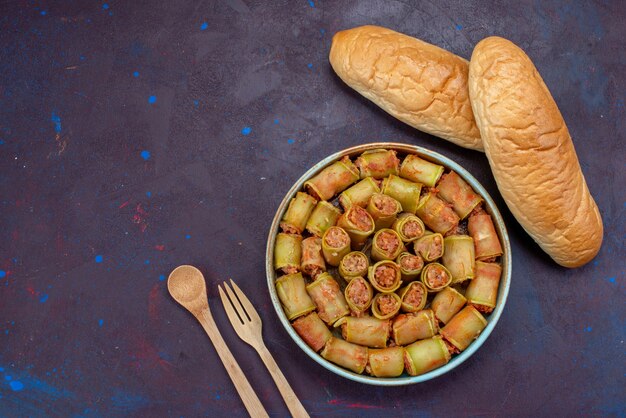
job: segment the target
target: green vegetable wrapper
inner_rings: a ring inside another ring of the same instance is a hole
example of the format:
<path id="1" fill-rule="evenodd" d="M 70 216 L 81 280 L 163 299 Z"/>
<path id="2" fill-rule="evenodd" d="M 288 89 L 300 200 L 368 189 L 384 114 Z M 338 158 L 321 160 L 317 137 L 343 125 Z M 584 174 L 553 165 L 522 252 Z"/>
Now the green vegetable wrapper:
<path id="1" fill-rule="evenodd" d="M 356 160 L 356 166 L 360 169 L 360 178 L 372 177 L 378 179 L 384 178 L 391 174 L 398 175 L 400 162 L 396 155 L 396 151 L 394 150 L 377 149 L 363 152 Z"/>
<path id="2" fill-rule="evenodd" d="M 496 305 L 497 298 L 502 269 L 500 265 L 495 263 L 485 263 L 477 260 L 476 265 L 476 276 L 470 283 L 466 291 L 466 295 L 468 302 L 472 305 L 479 311 L 483 313 L 490 313 Z"/>
<path id="3" fill-rule="evenodd" d="M 313 210 L 306 224 L 306 230 L 315 236 L 322 237 L 325 231 L 330 227 L 335 225 L 338 218 L 341 214 L 341 211 L 330 203 L 326 201 L 319 201 Z"/>
<path id="4" fill-rule="evenodd" d="M 436 193 L 430 192 L 421 197 L 416 214 L 421 218 L 425 225 L 435 232 L 444 234 L 457 226 L 460 220 L 458 215 L 454 211 L 448 204 L 441 199 L 437 197 Z"/>
<path id="5" fill-rule="evenodd" d="M 274 256 L 274 266 L 275 270 L 281 270 L 287 274 L 295 273 L 299 271 L 300 267 L 302 251 L 301 244 L 303 239 L 301 235 L 282 233 L 278 233 L 275 241 Z"/>
<path id="6" fill-rule="evenodd" d="M 391 197 L 400 202 L 403 211 L 408 213 L 415 214 L 419 202 L 422 186 L 420 183 L 416 183 L 402 178 L 392 174 L 383 180 L 381 188 L 381 192 Z"/>
<path id="7" fill-rule="evenodd" d="M 491 216 L 483 212 L 475 215 L 471 215 L 468 220 L 468 230 L 470 235 L 474 239 L 475 251 L 476 260 L 484 260 L 499 256 L 501 256 L 503 252 L 498 236 L 495 230 Z"/>
<path id="8" fill-rule="evenodd" d="M 487 324 L 486 320 L 479 311 L 472 306 L 467 306 L 456 315 L 442 328 L 440 332 L 443 337 L 459 351 L 465 350 L 470 344 L 480 334 Z"/>
<path id="9" fill-rule="evenodd" d="M 353 205 L 344 212 L 339 218 L 337 222 L 337 226 L 341 227 L 347 232 L 350 237 L 352 249 L 359 250 L 364 246 L 367 239 L 375 230 L 375 224 L 370 214 L 364 209 L 359 206 Z"/>
<path id="10" fill-rule="evenodd" d="M 399 288 L 402 282 L 401 279 L 401 274 L 400 267 L 395 262 L 388 260 L 384 260 L 376 263 L 368 270 L 368 277 L 369 281 L 376 290 L 383 293 L 389 293 L 393 292 Z"/>
<path id="11" fill-rule="evenodd" d="M 483 200 L 456 172 L 452 171 L 443 176 L 437 186 L 439 196 L 444 200 L 452 205 L 454 210 L 461 219 L 463 219 L 469 215 L 476 206 L 480 204 Z"/>
<path id="12" fill-rule="evenodd" d="M 446 325 L 453 316 L 457 314 L 465 305 L 467 300 L 466 297 L 453 288 L 449 287 L 446 287 L 435 296 L 431 303 L 431 307 L 437 319 Z"/>
<path id="13" fill-rule="evenodd" d="M 366 370 L 373 376 L 378 377 L 398 377 L 404 372 L 404 348 L 396 346 L 382 349 L 370 349 L 368 365 Z"/>
<path id="14" fill-rule="evenodd" d="M 401 302 L 400 298 L 397 294 L 393 293 L 379 293 L 374 296 L 372 303 L 372 313 L 376 318 L 381 319 L 388 319 L 396 315 L 399 311 L 401 307 Z"/>
<path id="15" fill-rule="evenodd" d="M 317 237 L 310 237 L 302 240 L 302 253 L 301 270 L 306 274 L 315 279 L 320 274 L 326 270 L 326 266 L 322 254 L 321 239 Z"/>
<path id="16" fill-rule="evenodd" d="M 311 179 L 305 182 L 304 186 L 312 195 L 320 200 L 330 200 L 336 194 L 344 190 L 359 179 L 359 171 L 351 161 L 347 155 L 340 160 L 327 167 Z"/>
<path id="17" fill-rule="evenodd" d="M 459 283 L 469 279 L 473 279 L 475 275 L 475 252 L 473 239 L 469 236 L 465 235 L 452 235 L 444 238 L 444 242 L 445 252 L 442 257 L 442 263 L 452 275 L 452 283 Z"/>
<path id="18" fill-rule="evenodd" d="M 421 280 L 427 288 L 429 292 L 438 292 L 450 284 L 452 279 L 451 273 L 448 271 L 446 267 L 438 263 L 430 263 L 425 266 L 422 271 L 421 276 Z"/>
<path id="19" fill-rule="evenodd" d="M 415 241 L 414 245 L 414 249 L 415 253 L 421 255 L 425 262 L 430 262 L 435 260 L 439 258 L 444 254 L 445 250 L 444 244 L 444 240 L 442 235 L 438 233 L 429 233 Z"/>
<path id="20" fill-rule="evenodd" d="M 436 336 L 431 338 L 415 342 L 405 348 L 405 366 L 408 374 L 412 376 L 420 375 L 435 369 L 448 363 L 451 357 L 446 345 L 441 336 Z"/>
<path id="21" fill-rule="evenodd" d="M 412 242 L 423 236 L 425 232 L 425 227 L 421 219 L 415 215 L 406 213 L 402 213 L 397 218 L 392 225 L 392 227 L 400 236 L 404 243 Z"/>
<path id="22" fill-rule="evenodd" d="M 403 243 L 398 233 L 391 229 L 384 228 L 378 231 L 374 236 L 372 241 L 371 256 L 374 261 L 388 260 L 395 260 L 405 248 Z"/>
<path id="23" fill-rule="evenodd" d="M 368 272 L 369 262 L 369 258 L 364 253 L 357 251 L 353 251 L 343 257 L 340 262 L 338 270 L 341 277 L 348 281 L 355 277 L 366 277 Z"/>
<path id="24" fill-rule="evenodd" d="M 444 170 L 444 167 L 422 159 L 420 157 L 411 154 L 406 156 L 400 168 L 400 176 L 411 181 L 423 184 L 429 187 L 434 187 L 437 182 L 442 175 Z"/>
<path id="25" fill-rule="evenodd" d="M 319 317 L 329 325 L 333 325 L 340 318 L 350 313 L 348 306 L 338 284 L 329 273 L 325 272 L 318 276 L 315 281 L 306 286 L 306 290 L 317 308 Z"/>
<path id="26" fill-rule="evenodd" d="M 344 291 L 345 298 L 350 309 L 355 316 L 361 316 L 371 306 L 373 297 L 373 290 L 370 284 L 362 277 L 355 277 L 349 282 Z"/>
<path id="27" fill-rule="evenodd" d="M 334 266 L 338 266 L 343 257 L 350 252 L 350 237 L 348 233 L 340 227 L 332 226 L 326 230 L 322 238 L 322 251 L 324 258 L 329 265 Z"/>
<path id="28" fill-rule="evenodd" d="M 416 312 L 423 309 L 427 301 L 428 292 L 424 284 L 418 281 L 415 281 L 400 289 L 396 293 L 401 297 L 402 302 L 401 308 L 403 312 Z"/>
<path id="29" fill-rule="evenodd" d="M 363 372 L 368 362 L 368 348 L 347 342 L 339 338 L 331 337 L 321 353 L 322 357 L 329 361 L 359 374 Z"/>
<path id="30" fill-rule="evenodd" d="M 339 197 L 339 200 L 342 206 L 346 209 L 354 205 L 365 207 L 369 201 L 370 197 L 375 193 L 379 193 L 380 189 L 378 183 L 372 177 L 367 177 L 362 180 L 341 193 Z"/>
<path id="31" fill-rule="evenodd" d="M 381 193 L 376 193 L 371 196 L 367 206 L 367 211 L 371 216 L 375 223 L 375 230 L 379 230 L 383 228 L 389 228 L 392 226 L 398 215 L 402 210 L 401 204 L 396 200 L 391 197 Z"/>
<path id="32" fill-rule="evenodd" d="M 317 313 L 313 312 L 309 314 L 298 318 L 292 324 L 298 334 L 313 350 L 317 352 L 323 348 L 328 340 L 332 337 L 332 334 L 325 323 L 320 319 Z"/>
<path id="33" fill-rule="evenodd" d="M 341 326 L 342 335 L 345 340 L 352 343 L 374 348 L 383 348 L 387 346 L 387 341 L 389 337 L 391 329 L 391 322 L 388 320 L 382 320 L 371 316 L 355 317 L 348 316 L 338 320 L 334 327 Z"/>
<path id="34" fill-rule="evenodd" d="M 305 193 L 297 192 L 296 197 L 292 198 L 279 226 L 287 233 L 300 234 L 303 232 L 310 215 L 316 205 L 317 200 L 311 196 Z"/>
<path id="35" fill-rule="evenodd" d="M 306 290 L 304 277 L 299 273 L 289 274 L 278 278 L 275 283 L 277 294 L 280 300 L 286 315 L 289 320 L 291 320 L 315 310 L 315 304 L 309 295 Z"/>
<path id="36" fill-rule="evenodd" d="M 418 255 L 414 255 L 408 252 L 403 252 L 397 257 L 396 262 L 399 266 L 401 271 L 401 277 L 403 282 L 408 282 L 419 279 L 422 270 L 424 265 L 423 259 Z"/>
<path id="37" fill-rule="evenodd" d="M 393 320 L 392 327 L 392 333 L 394 341 L 398 345 L 406 345 L 422 339 L 433 337 L 439 330 L 438 323 L 431 309 L 423 310 L 413 313 L 399 315 Z"/>

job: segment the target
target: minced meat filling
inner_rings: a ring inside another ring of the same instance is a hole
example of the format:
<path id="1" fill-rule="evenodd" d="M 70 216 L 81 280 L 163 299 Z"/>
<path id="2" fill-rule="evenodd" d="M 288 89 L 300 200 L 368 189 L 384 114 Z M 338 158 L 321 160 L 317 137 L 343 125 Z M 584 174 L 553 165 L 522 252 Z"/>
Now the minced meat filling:
<path id="1" fill-rule="evenodd" d="M 376 244 L 378 248 L 379 248 L 387 254 L 394 254 L 400 246 L 400 242 L 398 238 L 395 234 L 386 231 L 382 231 L 376 238 Z"/>
<path id="2" fill-rule="evenodd" d="M 358 206 L 354 206 L 348 213 L 348 220 L 356 226 L 359 230 L 363 231 L 367 231 L 371 230 L 373 226 L 371 218 L 365 209 Z"/>
<path id="3" fill-rule="evenodd" d="M 393 267 L 386 265 L 382 265 L 377 267 L 374 275 L 377 283 L 384 288 L 388 288 L 392 287 L 396 279 L 396 271 Z"/>
<path id="4" fill-rule="evenodd" d="M 373 203 L 376 208 L 384 215 L 393 215 L 397 211 L 397 206 L 393 198 L 385 195 L 378 195 L 373 198 Z"/>
<path id="5" fill-rule="evenodd" d="M 422 226 L 418 222 L 414 220 L 410 220 L 405 222 L 402 228 L 402 233 L 406 238 L 410 239 L 421 236 L 424 233 Z"/>
<path id="6" fill-rule="evenodd" d="M 348 244 L 349 240 L 349 237 L 346 232 L 339 228 L 330 228 L 327 233 L 325 237 L 325 241 L 328 246 L 332 248 L 341 248 Z"/>
<path id="7" fill-rule="evenodd" d="M 285 233 L 290 234 L 298 234 L 302 231 L 300 231 L 296 228 L 290 224 L 285 222 L 281 222 L 280 225 L 280 226 Z"/>
<path id="8" fill-rule="evenodd" d="M 406 255 L 400 258 L 399 263 L 402 268 L 407 271 L 413 271 L 418 270 L 422 268 L 424 264 L 422 258 L 416 255 Z"/>
<path id="9" fill-rule="evenodd" d="M 367 267 L 367 261 L 364 257 L 354 254 L 349 257 L 346 256 L 343 261 L 343 266 L 347 271 L 352 273 L 355 272 L 362 271 Z"/>
<path id="10" fill-rule="evenodd" d="M 483 305 L 473 303 L 472 305 L 480 312 L 486 314 L 488 314 L 492 312 L 494 308 Z"/>
<path id="11" fill-rule="evenodd" d="M 359 306 L 363 306 L 367 304 L 369 300 L 369 294 L 368 289 L 365 284 L 363 280 L 353 279 L 349 288 L 348 293 L 348 297 L 353 304 Z"/>
<path id="12" fill-rule="evenodd" d="M 419 306 L 424 298 L 424 291 L 422 286 L 412 286 L 409 290 L 404 297 L 404 302 L 412 306 Z"/>
<path id="13" fill-rule="evenodd" d="M 469 216 L 472 217 L 472 216 L 486 214 L 486 213 L 483 208 L 482 204 L 477 205 L 472 211 Z"/>
<path id="14" fill-rule="evenodd" d="M 447 283 L 449 278 L 447 273 L 442 269 L 435 266 L 428 269 L 427 275 L 427 280 L 429 284 L 432 288 L 438 288 L 443 286 Z"/>
<path id="15" fill-rule="evenodd" d="M 380 310 L 381 315 L 386 315 L 391 313 L 395 311 L 397 307 L 397 300 L 390 295 L 385 294 L 381 296 L 377 299 L 378 306 L 379 312 Z"/>
<path id="16" fill-rule="evenodd" d="M 434 258 L 438 258 L 441 256 L 443 249 L 443 242 L 442 238 L 438 235 L 431 240 L 431 244 L 430 253 L 431 258 L 436 257 Z"/>

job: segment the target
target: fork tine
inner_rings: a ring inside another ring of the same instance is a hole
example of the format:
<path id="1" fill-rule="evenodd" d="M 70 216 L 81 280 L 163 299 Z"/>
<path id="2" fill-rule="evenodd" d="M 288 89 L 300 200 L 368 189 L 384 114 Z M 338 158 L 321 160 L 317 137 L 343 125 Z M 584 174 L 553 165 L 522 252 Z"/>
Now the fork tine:
<path id="1" fill-rule="evenodd" d="M 246 311 L 245 307 L 240 303 L 240 301 L 233 292 L 227 282 L 222 283 L 235 310 L 239 315 L 244 325 L 249 322 L 250 322 L 250 318 Z"/>
<path id="2" fill-rule="evenodd" d="M 244 323 L 241 318 L 234 308 L 231 302 L 226 295 L 222 289 L 220 285 L 218 285 L 218 289 L 222 303 L 229 319 L 235 329 L 239 334 L 238 327 Z M 227 285 L 225 282 L 224 284 L 225 288 Z"/>
<path id="3" fill-rule="evenodd" d="M 251 320 L 251 321 L 262 322 L 256 310 L 244 293 L 236 284 L 231 278 L 230 281 L 234 291 L 235 292 L 246 311 Z"/>

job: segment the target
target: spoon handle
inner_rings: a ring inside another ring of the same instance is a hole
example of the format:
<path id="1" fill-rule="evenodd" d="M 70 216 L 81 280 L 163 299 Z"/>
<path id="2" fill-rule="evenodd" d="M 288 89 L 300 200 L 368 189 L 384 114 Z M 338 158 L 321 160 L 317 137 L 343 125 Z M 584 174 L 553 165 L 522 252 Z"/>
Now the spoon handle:
<path id="1" fill-rule="evenodd" d="M 267 413 L 236 360 L 227 346 L 216 325 L 209 310 L 204 308 L 197 317 L 213 344 L 247 410 L 252 417 L 268 417 Z"/>

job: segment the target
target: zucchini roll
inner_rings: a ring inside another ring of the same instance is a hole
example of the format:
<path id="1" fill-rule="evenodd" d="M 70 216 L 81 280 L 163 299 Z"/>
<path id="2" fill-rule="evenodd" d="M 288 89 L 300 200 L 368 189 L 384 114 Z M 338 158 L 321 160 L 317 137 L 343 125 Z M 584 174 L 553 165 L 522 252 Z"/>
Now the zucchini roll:
<path id="1" fill-rule="evenodd" d="M 392 174 L 383 180 L 381 188 L 381 192 L 397 200 L 401 205 L 404 212 L 415 214 L 419 202 L 422 186 L 422 184 L 413 182 Z"/>
<path id="2" fill-rule="evenodd" d="M 410 344 L 416 341 L 432 337 L 439 331 L 438 323 L 431 309 L 418 311 L 414 313 L 402 314 L 398 315 L 393 321 L 392 326 L 392 334 L 395 344 L 400 345 L 405 345 Z"/>
<path id="3" fill-rule="evenodd" d="M 399 202 L 391 197 L 381 193 L 376 193 L 371 196 L 367 206 L 367 211 L 371 216 L 375 224 L 375 230 L 379 230 L 383 228 L 390 228 L 396 219 L 398 214 L 403 210 Z"/>
<path id="4" fill-rule="evenodd" d="M 326 201 L 319 201 L 313 210 L 306 224 L 306 230 L 315 236 L 322 237 L 325 231 L 330 227 L 335 225 L 338 218 L 341 214 L 341 211 L 330 203 Z"/>
<path id="5" fill-rule="evenodd" d="M 451 171 L 443 176 L 437 186 L 438 194 L 442 199 L 451 204 L 454 210 L 461 219 L 463 219 L 469 215 L 475 207 L 481 203 L 483 199 L 473 190 L 471 186 L 464 181 L 456 172 Z"/>
<path id="6" fill-rule="evenodd" d="M 467 300 L 466 297 L 453 288 L 449 287 L 446 287 L 435 296 L 431 303 L 431 307 L 437 319 L 444 324 L 447 324 L 453 316 L 457 314 L 465 305 Z"/>
<path id="7" fill-rule="evenodd" d="M 485 261 L 502 255 L 503 251 L 497 234 L 495 230 L 491 216 L 483 211 L 478 211 L 480 212 L 470 215 L 468 222 L 468 230 L 470 235 L 474 240 L 476 259 Z"/>
<path id="8" fill-rule="evenodd" d="M 373 287 L 380 292 L 385 293 L 389 293 L 393 292 L 399 288 L 402 282 L 401 279 L 401 274 L 400 267 L 395 262 L 388 260 L 383 260 L 374 264 L 368 271 L 368 278 Z"/>
<path id="9" fill-rule="evenodd" d="M 416 342 L 406 347 L 405 348 L 405 368 L 408 374 L 412 376 L 420 375 L 444 365 L 450 360 L 451 356 L 446 345 L 441 336 L 434 336 L 434 337 Z"/>
<path id="10" fill-rule="evenodd" d="M 347 303 L 353 315 L 360 316 L 371 306 L 373 297 L 373 290 L 370 284 L 362 277 L 355 277 L 349 282 L 344 291 L 344 295 Z"/>
<path id="11" fill-rule="evenodd" d="M 284 273 L 289 274 L 298 272 L 300 268 L 302 251 L 301 244 L 303 239 L 301 235 L 282 233 L 278 233 L 275 240 L 274 257 L 274 268 L 277 270 L 282 270 Z"/>
<path id="12" fill-rule="evenodd" d="M 347 209 L 339 218 L 336 225 L 342 228 L 349 234 L 353 250 L 357 250 L 363 248 L 367 239 L 375 230 L 375 225 L 373 219 L 367 211 L 359 206 L 354 205 Z"/>
<path id="13" fill-rule="evenodd" d="M 392 228 L 399 234 L 402 241 L 406 243 L 414 241 L 423 236 L 425 232 L 425 227 L 421 219 L 412 214 L 402 213 L 397 218 L 392 225 Z"/>
<path id="14" fill-rule="evenodd" d="M 389 338 L 391 330 L 391 324 L 390 320 L 382 320 L 371 316 L 355 317 L 348 316 L 341 319 L 334 326 L 341 326 L 342 335 L 345 340 L 352 343 L 374 348 L 383 348 L 387 346 L 387 341 Z"/>
<path id="15" fill-rule="evenodd" d="M 384 178 L 391 174 L 398 175 L 399 171 L 400 160 L 397 158 L 395 150 L 376 149 L 363 152 L 356 160 L 355 164 L 359 169 L 361 178 L 372 177 L 378 179 Z"/>
<path id="16" fill-rule="evenodd" d="M 442 175 L 444 170 L 444 167 L 425 160 L 415 155 L 411 154 L 406 156 L 400 168 L 400 176 L 411 181 L 423 184 L 429 187 L 434 187 L 437 182 Z"/>
<path id="17" fill-rule="evenodd" d="M 379 293 L 374 296 L 372 303 L 372 313 L 376 318 L 381 319 L 388 319 L 396 315 L 399 311 L 401 307 L 401 299 L 397 294 L 393 293 Z"/>
<path id="18" fill-rule="evenodd" d="M 306 224 L 318 200 L 307 194 L 302 192 L 297 192 L 296 197 L 292 198 L 286 211 L 280 223 L 280 226 L 285 233 L 300 234 L 304 231 Z"/>
<path id="19" fill-rule="evenodd" d="M 338 269 L 340 276 L 349 282 L 353 277 L 366 277 L 367 275 L 369 264 L 369 258 L 364 253 L 357 251 L 353 251 L 344 256 L 341 260 Z"/>
<path id="20" fill-rule="evenodd" d="M 340 160 L 327 167 L 311 179 L 305 182 L 304 186 L 309 193 L 320 200 L 330 200 L 336 194 L 341 192 L 359 179 L 359 171 L 347 155 Z"/>
<path id="21" fill-rule="evenodd" d="M 482 331 L 486 327 L 487 322 L 480 312 L 470 305 L 468 305 L 450 320 L 440 331 L 441 335 L 459 352 L 465 350 L 470 344 Z"/>
<path id="22" fill-rule="evenodd" d="M 404 245 L 398 233 L 391 229 L 380 229 L 374 236 L 372 241 L 371 256 L 375 261 L 388 260 L 393 260 L 397 258 L 401 252 L 405 250 Z"/>
<path id="23" fill-rule="evenodd" d="M 424 284 L 418 281 L 415 281 L 400 289 L 397 292 L 401 299 L 401 308 L 403 312 L 416 312 L 422 310 L 426 304 L 428 292 Z"/>
<path id="24" fill-rule="evenodd" d="M 305 280 L 300 272 L 292 274 L 288 274 L 277 279 L 275 284 L 277 293 L 286 315 L 289 320 L 291 320 L 315 310 L 315 304 L 309 295 L 306 290 Z"/>
<path id="25" fill-rule="evenodd" d="M 450 284 L 452 280 L 452 276 L 446 267 L 438 263 L 430 263 L 425 266 L 422 271 L 421 276 L 421 280 L 427 288 L 429 292 L 438 292 Z"/>
<path id="26" fill-rule="evenodd" d="M 339 200 L 344 209 L 347 209 L 353 205 L 364 207 L 366 207 L 372 194 L 381 192 L 377 181 L 370 177 L 367 177 L 362 180 L 341 193 L 339 196 Z"/>
<path id="27" fill-rule="evenodd" d="M 416 214 L 421 218 L 425 225 L 435 232 L 443 234 L 455 228 L 458 224 L 460 220 L 459 217 L 451 207 L 433 192 L 429 192 L 421 198 Z"/>
<path id="28" fill-rule="evenodd" d="M 332 334 L 325 323 L 320 319 L 317 313 L 313 312 L 309 314 L 298 318 L 292 324 L 298 334 L 313 350 L 317 352 L 323 348 L 328 340 L 332 337 Z"/>
<path id="29" fill-rule="evenodd" d="M 424 262 L 420 255 L 414 255 L 408 252 L 403 252 L 397 257 L 396 262 L 399 266 L 401 271 L 401 277 L 403 282 L 409 282 L 418 279 L 423 268 Z"/>
<path id="30" fill-rule="evenodd" d="M 452 275 L 452 283 L 459 283 L 469 279 L 473 279 L 475 275 L 475 252 L 473 239 L 469 236 L 465 235 L 452 235 L 444 238 L 444 246 L 446 250 L 442 257 L 442 263 Z"/>
<path id="31" fill-rule="evenodd" d="M 500 265 L 495 263 L 485 263 L 477 260 L 476 265 L 476 276 L 470 283 L 466 291 L 466 297 L 469 303 L 474 306 L 477 310 L 483 313 L 491 313 L 496 305 L 497 298 L 502 269 Z"/>
<path id="32" fill-rule="evenodd" d="M 361 374 L 364 370 L 368 361 L 368 348 L 347 342 L 340 338 L 330 337 L 320 355 L 325 359 L 331 362 L 348 369 L 356 373 Z"/>
<path id="33" fill-rule="evenodd" d="M 322 251 L 324 258 L 329 265 L 334 266 L 338 266 L 341 260 L 346 254 L 350 252 L 350 237 L 348 233 L 340 227 L 332 226 L 326 230 L 322 238 Z"/>
<path id="34" fill-rule="evenodd" d="M 442 235 L 438 233 L 435 234 L 429 233 L 414 242 L 414 249 L 415 253 L 421 255 L 425 262 L 430 262 L 435 260 L 443 256 L 445 248 L 444 245 L 444 240 Z"/>
<path id="35" fill-rule="evenodd" d="M 329 273 L 325 272 L 318 276 L 315 281 L 306 286 L 306 290 L 317 308 L 319 317 L 329 325 L 333 325 L 340 318 L 349 314 L 350 312 L 343 294 L 340 289 L 339 285 Z"/>
<path id="36" fill-rule="evenodd" d="M 310 237 L 302 240 L 302 249 L 301 270 L 314 279 L 320 274 L 326 270 L 326 266 L 322 254 L 321 238 L 315 237 Z"/>
<path id="37" fill-rule="evenodd" d="M 398 377 L 404 372 L 404 351 L 403 347 L 396 346 L 382 349 L 368 349 L 368 364 L 365 370 L 374 377 Z"/>

